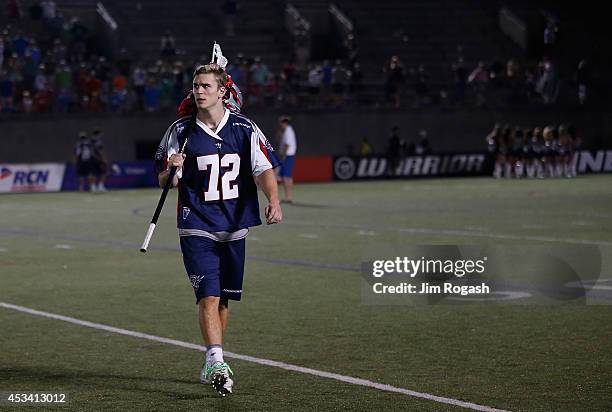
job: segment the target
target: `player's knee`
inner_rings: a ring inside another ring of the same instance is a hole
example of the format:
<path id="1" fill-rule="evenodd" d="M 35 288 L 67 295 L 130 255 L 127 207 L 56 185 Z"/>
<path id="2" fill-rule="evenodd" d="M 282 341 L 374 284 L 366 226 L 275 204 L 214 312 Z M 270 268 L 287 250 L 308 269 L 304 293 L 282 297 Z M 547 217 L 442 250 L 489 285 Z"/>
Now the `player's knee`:
<path id="1" fill-rule="evenodd" d="M 220 306 L 220 298 L 217 296 L 205 296 L 198 301 L 198 305 L 202 308 L 207 309 L 216 309 L 219 304 Z"/>

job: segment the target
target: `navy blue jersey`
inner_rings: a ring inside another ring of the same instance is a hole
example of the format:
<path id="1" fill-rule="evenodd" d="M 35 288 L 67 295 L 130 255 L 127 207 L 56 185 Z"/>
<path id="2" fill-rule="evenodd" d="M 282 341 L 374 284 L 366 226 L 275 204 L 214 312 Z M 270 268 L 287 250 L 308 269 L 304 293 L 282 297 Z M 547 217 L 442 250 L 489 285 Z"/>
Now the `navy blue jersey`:
<path id="1" fill-rule="evenodd" d="M 96 148 L 94 143 L 91 139 L 87 138 L 80 138 L 75 145 L 74 153 L 77 158 L 78 162 L 83 162 L 91 160 L 94 157 Z"/>
<path id="2" fill-rule="evenodd" d="M 273 149 L 259 128 L 250 119 L 227 110 L 215 132 L 199 120 L 193 121 L 191 117 L 180 119 L 172 124 L 165 134 L 156 156 L 158 172 L 165 169 L 169 156 L 180 151 L 187 139 L 184 151 L 186 156 L 183 168 L 176 174 L 179 178 L 177 219 L 178 227 L 181 231 L 232 232 L 261 224 L 256 186 L 253 177 L 279 165 Z"/>

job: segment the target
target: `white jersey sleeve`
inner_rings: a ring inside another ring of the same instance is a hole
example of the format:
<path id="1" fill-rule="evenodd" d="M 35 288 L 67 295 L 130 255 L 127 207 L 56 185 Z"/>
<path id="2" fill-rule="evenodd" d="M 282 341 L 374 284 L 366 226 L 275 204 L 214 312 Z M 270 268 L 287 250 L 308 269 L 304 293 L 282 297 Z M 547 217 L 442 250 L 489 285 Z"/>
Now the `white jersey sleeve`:
<path id="1" fill-rule="evenodd" d="M 251 135 L 251 157 L 252 173 L 254 176 L 258 176 L 265 171 L 274 167 L 273 162 L 273 151 L 272 147 L 259 127 L 253 123 L 253 131 Z"/>
<path id="2" fill-rule="evenodd" d="M 177 127 L 177 123 L 175 122 L 168 128 L 162 140 L 166 142 L 166 156 L 165 160 L 167 165 L 169 159 L 171 155 L 178 153 L 180 150 L 178 140 Z M 182 176 L 182 168 L 176 170 L 176 176 L 180 179 Z"/>

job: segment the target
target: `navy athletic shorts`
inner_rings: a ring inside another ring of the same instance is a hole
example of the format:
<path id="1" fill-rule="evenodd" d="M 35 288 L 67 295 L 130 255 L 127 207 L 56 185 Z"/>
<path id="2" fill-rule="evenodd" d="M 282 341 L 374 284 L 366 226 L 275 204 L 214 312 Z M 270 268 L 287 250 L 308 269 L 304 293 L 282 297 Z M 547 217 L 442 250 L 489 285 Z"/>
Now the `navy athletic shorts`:
<path id="1" fill-rule="evenodd" d="M 196 296 L 196 304 L 203 298 L 209 296 L 217 296 L 223 299 L 241 300 L 245 258 L 245 238 L 227 242 L 218 242 L 203 236 L 180 236 L 180 242 L 185 268 Z"/>
<path id="2" fill-rule="evenodd" d="M 77 175 L 80 177 L 85 177 L 93 173 L 94 163 L 92 160 L 88 160 L 84 161 L 77 161 L 76 166 L 77 171 Z"/>
<path id="3" fill-rule="evenodd" d="M 286 158 L 282 161 L 279 175 L 282 177 L 292 177 L 293 171 L 295 164 L 295 155 L 291 156 L 286 156 Z"/>

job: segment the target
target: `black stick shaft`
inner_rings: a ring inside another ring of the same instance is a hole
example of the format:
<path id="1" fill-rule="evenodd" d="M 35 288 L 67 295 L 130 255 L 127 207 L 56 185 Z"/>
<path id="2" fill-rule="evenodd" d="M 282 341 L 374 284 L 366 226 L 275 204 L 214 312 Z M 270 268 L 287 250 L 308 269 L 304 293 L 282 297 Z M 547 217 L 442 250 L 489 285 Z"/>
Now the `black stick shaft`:
<path id="1" fill-rule="evenodd" d="M 161 195 L 155 211 L 150 223 L 157 224 L 158 219 L 162 210 L 168 193 L 170 188 L 172 187 L 173 179 L 176 173 L 177 167 L 173 166 L 169 169 L 168 179 L 165 184 Z"/>
<path id="2" fill-rule="evenodd" d="M 143 242 L 140 251 L 144 253 L 146 252 L 150 241 L 154 232 L 157 222 L 162 210 L 169 190 L 172 186 L 173 181 L 177 170 L 177 166 L 171 166 L 169 170 L 168 177 L 159 200 Z M 183 154 L 186 146 L 189 139 L 186 138 L 179 153 Z M 191 123 L 192 125 L 195 121 L 195 117 Z"/>
<path id="3" fill-rule="evenodd" d="M 176 166 L 172 166 L 169 171 L 168 178 L 165 184 L 161 195 L 155 211 L 146 234 L 142 245 L 140 251 L 144 253 L 147 251 L 149 243 L 151 239 L 153 234 L 159 217 L 162 210 L 169 190 L 172 186 L 173 180 L 176 173 L 177 168 Z"/>

